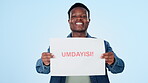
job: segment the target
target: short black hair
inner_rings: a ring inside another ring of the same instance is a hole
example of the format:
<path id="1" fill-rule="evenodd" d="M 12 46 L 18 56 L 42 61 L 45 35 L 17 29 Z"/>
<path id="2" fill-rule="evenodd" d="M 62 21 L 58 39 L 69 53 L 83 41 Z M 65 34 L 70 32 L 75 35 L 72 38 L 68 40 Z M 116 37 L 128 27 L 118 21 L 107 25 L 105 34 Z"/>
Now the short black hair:
<path id="1" fill-rule="evenodd" d="M 80 3 L 75 3 L 75 4 L 71 6 L 71 7 L 68 11 L 68 16 L 70 20 L 70 14 L 71 10 L 77 7 L 81 7 L 87 10 L 88 14 L 88 19 L 90 16 L 90 11 L 89 10 L 84 4 Z"/>

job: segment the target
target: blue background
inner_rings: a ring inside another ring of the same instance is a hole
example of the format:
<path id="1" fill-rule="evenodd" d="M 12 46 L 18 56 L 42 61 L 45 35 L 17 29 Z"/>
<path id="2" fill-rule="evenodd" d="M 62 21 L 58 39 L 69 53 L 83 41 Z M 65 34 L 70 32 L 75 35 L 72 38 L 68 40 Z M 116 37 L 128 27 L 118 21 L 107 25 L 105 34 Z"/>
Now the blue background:
<path id="1" fill-rule="evenodd" d="M 71 32 L 69 28 L 67 12 L 71 5 L 72 5 L 76 2 L 81 2 L 85 4 L 90 9 L 91 15 L 91 20 L 88 31 L 91 35 L 100 38 L 102 38 L 110 42 L 111 46 L 118 56 L 124 60 L 126 66 L 124 72 L 119 74 L 111 74 L 109 71 L 109 76 L 111 83 L 148 83 L 147 77 L 148 71 L 147 61 L 148 57 L 147 49 L 148 47 L 148 39 L 147 35 L 148 27 L 148 0 L 122 0 L 124 1 L 118 0 L 77 0 L 79 1 L 73 0 L 0 0 L 0 83 L 48 83 L 50 78 L 50 74 L 38 74 L 35 69 L 36 62 L 40 57 L 42 52 L 46 52 L 48 48 L 49 44 L 49 38 L 64 38 Z"/>

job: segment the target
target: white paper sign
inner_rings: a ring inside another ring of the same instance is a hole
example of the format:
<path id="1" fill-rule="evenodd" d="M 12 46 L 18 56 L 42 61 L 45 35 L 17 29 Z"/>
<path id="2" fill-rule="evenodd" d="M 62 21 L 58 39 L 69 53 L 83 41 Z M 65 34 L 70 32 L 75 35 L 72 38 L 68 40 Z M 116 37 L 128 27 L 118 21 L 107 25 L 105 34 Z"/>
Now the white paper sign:
<path id="1" fill-rule="evenodd" d="M 54 76 L 85 76 L 92 75 L 105 75 L 105 61 L 104 59 L 100 59 L 101 54 L 105 53 L 104 40 L 100 39 L 88 38 L 65 38 L 61 39 L 51 39 L 50 42 L 50 52 L 54 54 L 52 55 L 55 55 L 55 58 L 52 58 L 51 61 L 51 66 L 50 64 L 51 70 L 51 75 Z"/>

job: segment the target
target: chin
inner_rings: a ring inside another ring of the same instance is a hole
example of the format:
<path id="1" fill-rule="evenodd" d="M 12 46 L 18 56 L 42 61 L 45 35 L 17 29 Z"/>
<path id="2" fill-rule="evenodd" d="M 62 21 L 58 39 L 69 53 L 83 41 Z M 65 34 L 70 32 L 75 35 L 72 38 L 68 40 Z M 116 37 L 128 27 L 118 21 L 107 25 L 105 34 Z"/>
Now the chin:
<path id="1" fill-rule="evenodd" d="M 74 32 L 86 32 L 86 30 L 71 30 Z"/>

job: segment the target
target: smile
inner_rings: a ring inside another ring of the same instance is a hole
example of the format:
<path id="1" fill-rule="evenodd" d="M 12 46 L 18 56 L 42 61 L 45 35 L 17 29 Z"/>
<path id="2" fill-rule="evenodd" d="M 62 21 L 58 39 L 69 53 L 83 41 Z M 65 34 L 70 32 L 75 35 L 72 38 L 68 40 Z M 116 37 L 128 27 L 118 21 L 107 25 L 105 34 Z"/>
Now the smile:
<path id="1" fill-rule="evenodd" d="M 78 25 L 82 25 L 84 23 L 79 22 L 75 23 Z"/>

